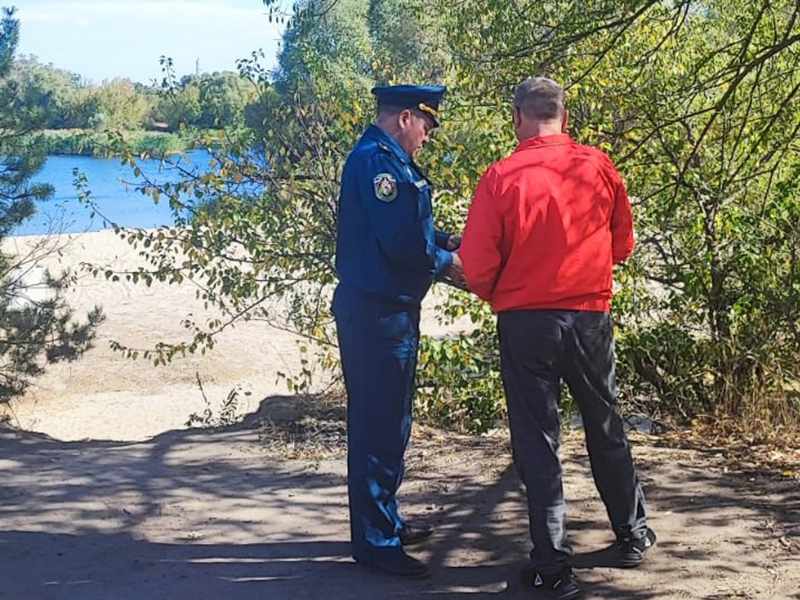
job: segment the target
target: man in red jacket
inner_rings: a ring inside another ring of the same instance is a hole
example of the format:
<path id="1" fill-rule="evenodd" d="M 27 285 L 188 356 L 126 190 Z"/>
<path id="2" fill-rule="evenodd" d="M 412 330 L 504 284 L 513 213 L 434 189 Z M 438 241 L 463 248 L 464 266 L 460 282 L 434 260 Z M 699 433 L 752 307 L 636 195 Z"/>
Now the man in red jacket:
<path id="1" fill-rule="evenodd" d="M 634 246 L 631 209 L 623 181 L 609 158 L 599 150 L 575 143 L 566 132 L 568 115 L 563 103 L 563 89 L 547 78 L 531 78 L 518 86 L 514 101 L 514 125 L 519 144 L 514 153 L 490 167 L 482 177 L 470 209 L 460 251 L 464 274 L 471 290 L 490 303 L 497 314 L 502 366 L 515 464 L 527 491 L 534 586 L 550 597 L 566 600 L 581 596 L 570 567 L 572 552 L 566 533 L 566 514 L 559 457 L 560 433 L 559 405 L 561 380 L 566 382 L 582 416 L 593 475 L 617 539 L 615 549 L 618 566 L 638 567 L 656 536 L 647 526 L 647 508 L 617 408 L 614 349 L 610 306 L 613 264 L 626 260 Z"/>

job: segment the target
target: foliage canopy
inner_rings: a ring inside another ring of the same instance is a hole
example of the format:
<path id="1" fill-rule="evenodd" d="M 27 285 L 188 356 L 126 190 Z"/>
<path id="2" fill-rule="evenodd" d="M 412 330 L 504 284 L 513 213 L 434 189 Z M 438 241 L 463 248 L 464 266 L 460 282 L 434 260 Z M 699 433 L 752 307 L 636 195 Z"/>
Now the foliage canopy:
<path id="1" fill-rule="evenodd" d="M 443 229 L 462 227 L 471 193 L 484 168 L 514 149 L 508 109 L 514 85 L 529 75 L 546 74 L 566 85 L 573 137 L 606 150 L 622 170 L 635 205 L 639 247 L 632 260 L 617 271 L 616 316 L 622 397 L 628 409 L 687 419 L 703 415 L 764 424 L 764 434 L 800 423 L 799 236 L 798 203 L 800 92 L 800 5 L 793 0 L 535 1 L 308 0 L 297 5 L 285 36 L 278 72 L 271 77 L 252 60 L 239 65 L 259 91 L 261 121 L 226 137 L 213 174 L 188 176 L 179 186 L 160 188 L 147 181 L 143 187 L 153 195 L 167 195 L 177 209 L 191 197 L 194 218 L 157 233 L 123 232 L 151 258 L 152 268 L 135 276 L 176 281 L 189 277 L 202 282 L 200 296 L 223 309 L 226 319 L 192 326 L 192 341 L 159 347 L 153 356 L 160 360 L 213 343 L 214 333 L 240 318 L 278 319 L 272 300 L 282 297 L 288 307 L 286 325 L 325 345 L 331 343 L 326 296 L 336 276 L 331 262 L 339 175 L 344 157 L 373 114 L 368 89 L 372 84 L 436 79 L 449 85 L 444 128 L 421 159 L 438 185 L 437 208 Z M 442 311 L 446 318 L 470 316 L 476 327 L 466 334 L 422 343 L 420 384 L 424 411 L 450 424 L 477 431 L 490 428 L 502 409 L 492 314 L 471 296 L 453 292 Z"/>

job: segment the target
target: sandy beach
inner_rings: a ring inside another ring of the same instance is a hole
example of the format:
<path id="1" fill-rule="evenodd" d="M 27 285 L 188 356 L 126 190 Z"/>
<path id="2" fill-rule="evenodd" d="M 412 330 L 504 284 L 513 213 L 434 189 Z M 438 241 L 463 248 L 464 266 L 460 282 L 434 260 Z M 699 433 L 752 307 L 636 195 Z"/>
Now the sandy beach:
<path id="1" fill-rule="evenodd" d="M 53 241 L 64 249 L 59 253 L 48 256 L 41 266 L 56 272 L 68 269 L 79 277 L 66 296 L 79 316 L 97 305 L 103 308 L 107 320 L 101 324 L 93 347 L 78 361 L 50 366 L 43 377 L 37 379 L 26 394 L 11 404 L 13 423 L 23 429 L 44 433 L 62 440 L 91 439 L 142 440 L 163 432 L 183 427 L 189 416 L 204 411 L 205 401 L 197 382 L 198 376 L 211 403 L 221 402 L 233 388 L 240 387 L 241 412 L 252 412 L 257 406 L 257 399 L 286 391 L 285 384 L 278 381 L 277 372 L 294 373 L 300 364 L 295 336 L 256 322 L 238 324 L 222 333 L 213 352 L 175 359 L 168 367 L 156 367 L 144 360 L 133 361 L 112 350 L 108 345 L 113 339 L 130 347 L 150 348 L 159 341 L 188 339 L 180 320 L 190 313 L 199 319 L 212 316 L 195 297 L 195 288 L 190 284 L 179 286 L 155 283 L 150 287 L 121 280 L 116 282 L 94 277 L 80 266 L 87 263 L 123 271 L 144 263 L 136 250 L 110 230 L 76 235 L 64 235 Z M 23 253 L 42 240 L 38 236 L 7 239 L 6 252 Z"/>
<path id="2" fill-rule="evenodd" d="M 177 358 L 168 366 L 155 367 L 144 359 L 133 361 L 110 349 L 111 340 L 133 347 L 150 348 L 159 341 L 187 340 L 187 334 L 180 321 L 189 314 L 200 322 L 217 314 L 204 309 L 191 282 L 178 286 L 155 282 L 151 287 L 122 280 L 115 282 L 93 276 L 81 265 L 90 264 L 123 272 L 145 263 L 136 250 L 110 230 L 89 233 L 64 235 L 56 237 L 28 236 L 6 239 L 5 252 L 23 255 L 42 243 L 61 248 L 42 259 L 39 270 L 30 274 L 34 279 L 43 267 L 57 273 L 66 269 L 77 275 L 77 281 L 65 297 L 79 316 L 100 305 L 106 316 L 92 348 L 78 361 L 49 366 L 45 375 L 36 379 L 26 395 L 12 402 L 8 411 L 13 423 L 23 429 L 43 433 L 62 440 L 101 439 L 128 441 L 141 440 L 184 426 L 190 414 L 202 412 L 207 406 L 197 381 L 199 377 L 214 410 L 234 388 L 239 390 L 239 413 L 253 412 L 262 398 L 287 392 L 286 384 L 277 374 L 297 375 L 300 365 L 299 337 L 261 322 L 240 322 L 220 334 L 212 352 Z M 436 334 L 446 331 L 435 319 L 434 306 L 442 291 L 427 297 L 423 312 L 423 331 Z M 315 379 L 319 389 L 329 382 L 330 374 L 320 373 Z"/>

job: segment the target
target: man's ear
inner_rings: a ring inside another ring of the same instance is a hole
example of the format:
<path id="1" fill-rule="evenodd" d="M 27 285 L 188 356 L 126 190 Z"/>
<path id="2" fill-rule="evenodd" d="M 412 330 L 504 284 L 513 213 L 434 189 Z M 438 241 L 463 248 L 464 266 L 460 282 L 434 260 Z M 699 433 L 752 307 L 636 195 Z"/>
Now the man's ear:
<path id="1" fill-rule="evenodd" d="M 403 109 L 398 115 L 397 119 L 398 125 L 401 130 L 406 129 L 409 125 L 411 120 L 412 114 L 410 109 Z"/>
<path id="2" fill-rule="evenodd" d="M 567 133 L 569 118 L 569 111 L 565 109 L 564 112 L 562 119 L 561 128 L 562 133 Z"/>
<path id="3" fill-rule="evenodd" d="M 519 128 L 521 124 L 522 120 L 521 110 L 518 106 L 514 106 L 513 111 L 512 117 L 515 128 Z"/>

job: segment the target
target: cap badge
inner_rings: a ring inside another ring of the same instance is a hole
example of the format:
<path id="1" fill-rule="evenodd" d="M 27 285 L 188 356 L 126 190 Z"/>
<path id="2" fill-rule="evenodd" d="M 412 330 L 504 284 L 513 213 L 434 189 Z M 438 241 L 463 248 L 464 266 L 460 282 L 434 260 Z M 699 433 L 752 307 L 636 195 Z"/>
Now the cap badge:
<path id="1" fill-rule="evenodd" d="M 373 179 L 375 194 L 377 199 L 383 202 L 391 202 L 397 198 L 397 192 L 398 194 L 396 178 L 389 173 L 380 173 Z"/>
<path id="2" fill-rule="evenodd" d="M 419 103 L 418 108 L 421 111 L 429 114 L 435 118 L 438 117 L 438 111 L 436 110 L 424 103 Z"/>

